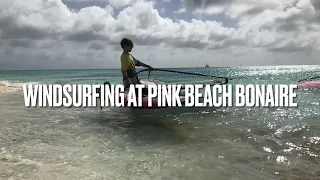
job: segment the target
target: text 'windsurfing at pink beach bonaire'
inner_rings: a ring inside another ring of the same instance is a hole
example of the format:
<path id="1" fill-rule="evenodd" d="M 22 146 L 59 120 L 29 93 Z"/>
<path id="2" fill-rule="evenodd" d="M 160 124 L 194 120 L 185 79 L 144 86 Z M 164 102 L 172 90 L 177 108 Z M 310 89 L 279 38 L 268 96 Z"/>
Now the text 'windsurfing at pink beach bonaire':
<path id="1" fill-rule="evenodd" d="M 23 86 L 25 106 L 30 107 L 117 107 L 227 107 L 234 106 L 241 107 L 245 106 L 250 107 L 297 107 L 295 99 L 298 95 L 294 92 L 298 85 L 288 85 L 284 84 L 274 85 L 251 85 L 205 85 L 201 84 L 183 85 L 176 84 L 164 85 L 143 85 L 145 84 L 131 85 L 128 89 L 121 85 L 90 85 L 86 84 L 72 85 L 68 84 L 64 85 L 55 84 L 45 85 L 31 84 Z"/>

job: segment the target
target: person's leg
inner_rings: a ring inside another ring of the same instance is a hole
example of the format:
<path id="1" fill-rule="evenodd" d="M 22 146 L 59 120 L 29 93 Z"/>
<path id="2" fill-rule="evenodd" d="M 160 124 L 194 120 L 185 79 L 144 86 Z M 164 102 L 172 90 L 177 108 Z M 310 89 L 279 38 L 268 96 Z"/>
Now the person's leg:
<path id="1" fill-rule="evenodd" d="M 147 96 L 148 94 L 148 88 L 142 88 L 142 96 Z M 138 95 L 138 92 L 139 94 L 138 88 L 135 88 L 136 95 Z M 138 84 L 140 84 L 139 82 Z"/>
<path id="2" fill-rule="evenodd" d="M 148 88 L 147 87 L 142 89 L 142 94 L 145 96 L 149 95 L 148 94 Z"/>
<path id="3" fill-rule="evenodd" d="M 142 90 L 142 94 L 143 96 L 147 96 L 148 94 L 148 89 L 147 88 L 143 88 Z M 138 78 L 139 77 L 135 77 L 135 83 L 138 84 L 142 84 Z M 136 94 L 138 94 L 138 91 L 136 87 Z"/>

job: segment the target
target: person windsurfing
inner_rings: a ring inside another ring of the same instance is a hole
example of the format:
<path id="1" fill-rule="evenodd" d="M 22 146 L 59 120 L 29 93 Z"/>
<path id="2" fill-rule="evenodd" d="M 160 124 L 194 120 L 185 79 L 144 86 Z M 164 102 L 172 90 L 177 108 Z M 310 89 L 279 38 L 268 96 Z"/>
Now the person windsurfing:
<path id="1" fill-rule="evenodd" d="M 123 80 L 123 84 L 127 89 L 130 85 L 131 84 L 140 84 L 138 76 L 135 69 L 136 66 L 140 66 L 145 67 L 150 69 L 154 69 L 151 66 L 144 63 L 138 60 L 132 56 L 130 52 L 131 52 L 134 46 L 132 40 L 131 40 L 127 38 L 123 38 L 120 43 L 121 46 L 123 50 L 123 52 L 120 57 L 121 63 L 121 69 Z"/>

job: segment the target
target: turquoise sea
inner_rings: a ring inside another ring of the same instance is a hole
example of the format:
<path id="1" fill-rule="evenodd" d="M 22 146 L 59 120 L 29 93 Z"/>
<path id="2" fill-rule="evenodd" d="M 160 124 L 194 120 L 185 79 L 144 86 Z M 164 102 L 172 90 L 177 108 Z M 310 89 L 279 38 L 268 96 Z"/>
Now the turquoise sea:
<path id="1" fill-rule="evenodd" d="M 46 84 L 59 84 L 102 83 L 109 80 L 112 84 L 121 83 L 121 74 L 119 68 L 110 70 L 42 70 L 24 71 L 14 70 L 0 71 L 0 179 L 64 179 L 68 180 L 89 179 L 107 179 L 114 180 L 118 179 L 191 180 L 201 179 L 234 180 L 271 180 L 275 179 L 284 180 L 303 179 L 307 180 L 320 179 L 320 88 L 302 88 L 297 90 L 298 98 L 298 107 L 285 108 L 279 107 L 262 108 L 258 107 L 228 107 L 145 109 L 119 108 L 30 108 L 24 107 L 22 85 L 31 83 Z M 320 66 L 270 66 L 264 67 L 204 68 L 183 68 L 174 70 L 223 76 L 231 78 L 230 84 L 296 84 L 298 80 L 314 76 L 320 76 Z M 198 81 L 204 78 L 169 73 L 153 73 L 149 76 L 149 80 L 155 79 L 166 82 Z M 147 74 L 143 73 L 141 77 L 148 80 Z"/>

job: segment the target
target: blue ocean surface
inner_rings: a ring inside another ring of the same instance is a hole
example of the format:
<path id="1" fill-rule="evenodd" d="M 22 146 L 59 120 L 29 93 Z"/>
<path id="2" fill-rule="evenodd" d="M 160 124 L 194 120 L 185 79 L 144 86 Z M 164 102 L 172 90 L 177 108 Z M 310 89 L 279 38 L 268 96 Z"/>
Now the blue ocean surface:
<path id="1" fill-rule="evenodd" d="M 234 83 L 257 83 L 261 84 L 266 83 L 296 83 L 297 80 L 314 76 L 320 76 L 319 73 L 320 66 L 272 66 L 258 67 L 252 66 L 254 67 L 242 67 L 230 68 L 226 67 L 200 68 L 163 68 L 165 69 L 177 71 L 206 74 L 213 76 L 219 76 L 232 78 Z M 70 69 L 72 70 L 0 70 L 0 81 L 8 81 L 14 83 L 21 83 L 36 82 L 44 84 L 71 83 L 69 84 L 94 83 L 103 83 L 104 81 L 108 81 L 114 84 L 122 83 L 122 79 L 120 69 L 102 69 L 96 70 L 88 69 L 76 70 Z M 155 78 L 167 82 L 180 82 L 190 80 L 208 80 L 211 78 L 205 78 L 191 75 L 177 74 L 169 72 L 151 72 L 148 78 L 148 70 L 139 74 L 141 79 L 153 79 Z M 140 67 L 137 71 L 143 70 Z"/>
<path id="2" fill-rule="evenodd" d="M 314 180 L 320 178 L 320 88 L 297 88 L 298 107 L 234 107 L 176 108 L 152 109 L 136 109 L 123 107 L 97 108 L 67 108 L 63 107 L 47 108 L 32 108 L 24 106 L 22 86 L 29 83 L 40 84 L 98 84 L 107 81 L 113 84 L 122 84 L 121 73 L 119 69 L 104 70 L 14 70 L 0 71 L 0 170 L 0 177 L 6 179 L 128 179 L 224 179 L 244 180 L 255 179 L 271 180 L 298 179 Z M 320 66 L 270 66 L 266 67 L 252 67 L 170 68 L 174 70 L 228 77 L 230 84 L 296 84 L 301 79 L 320 75 Z M 179 82 L 209 81 L 215 78 L 202 77 L 164 72 L 145 72 L 140 74 L 141 79 L 172 83 Z"/>

